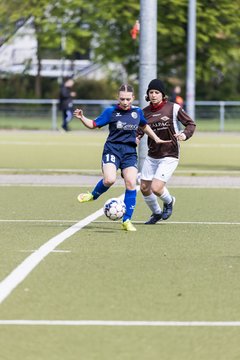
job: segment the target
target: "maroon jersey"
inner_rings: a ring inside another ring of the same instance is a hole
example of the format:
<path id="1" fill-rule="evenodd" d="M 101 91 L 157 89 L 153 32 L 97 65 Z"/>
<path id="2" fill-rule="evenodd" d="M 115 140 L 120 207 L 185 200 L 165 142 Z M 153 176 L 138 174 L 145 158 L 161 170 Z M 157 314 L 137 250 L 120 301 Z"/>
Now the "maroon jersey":
<path id="1" fill-rule="evenodd" d="M 178 104 L 169 102 L 165 100 L 158 106 L 154 108 L 151 104 L 143 109 L 144 115 L 146 119 L 148 124 L 156 134 L 160 138 L 164 140 L 173 140 L 169 143 L 156 144 L 155 141 L 148 137 L 148 155 L 153 158 L 158 159 L 166 157 L 170 157 L 179 158 L 179 143 L 173 134 L 179 133 L 181 130 L 181 124 L 185 127 L 183 131 L 186 136 L 186 139 L 189 139 L 193 134 L 195 130 L 196 124 Z M 138 132 L 142 135 L 141 131 Z"/>

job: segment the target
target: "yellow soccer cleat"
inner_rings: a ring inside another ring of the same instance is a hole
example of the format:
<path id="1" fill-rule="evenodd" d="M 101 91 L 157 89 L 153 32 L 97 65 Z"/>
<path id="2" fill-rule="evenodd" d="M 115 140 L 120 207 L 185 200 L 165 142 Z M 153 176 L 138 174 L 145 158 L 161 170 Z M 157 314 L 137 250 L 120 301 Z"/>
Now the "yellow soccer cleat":
<path id="1" fill-rule="evenodd" d="M 127 220 L 126 221 L 122 223 L 122 228 L 127 231 L 137 231 L 137 230 L 134 226 L 129 219 Z"/>
<path id="2" fill-rule="evenodd" d="M 89 193 L 83 193 L 79 194 L 77 198 L 80 203 L 92 201 L 93 200 L 93 196 L 92 193 L 88 192 Z"/>

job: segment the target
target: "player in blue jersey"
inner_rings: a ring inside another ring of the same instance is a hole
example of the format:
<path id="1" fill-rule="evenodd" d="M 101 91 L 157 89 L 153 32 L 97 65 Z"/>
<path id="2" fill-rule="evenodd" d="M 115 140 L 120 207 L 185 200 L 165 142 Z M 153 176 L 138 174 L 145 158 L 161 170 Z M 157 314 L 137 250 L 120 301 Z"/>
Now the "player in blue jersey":
<path id="1" fill-rule="evenodd" d="M 115 183 L 117 176 L 117 170 L 120 169 L 125 183 L 125 196 L 124 200 L 126 207 L 126 212 L 123 218 L 122 228 L 127 231 L 137 231 L 131 221 L 136 202 L 136 197 L 137 193 L 136 189 L 137 167 L 136 135 L 138 126 L 151 138 L 158 144 L 166 142 L 157 137 L 154 132 L 147 123 L 142 111 L 139 107 L 132 106 L 134 99 L 134 91 L 131 85 L 122 84 L 118 93 L 118 104 L 107 108 L 94 120 L 85 117 L 81 109 L 74 110 L 74 116 L 82 121 L 85 126 L 90 129 L 100 128 L 106 125 L 109 127 L 109 134 L 104 146 L 102 157 L 102 168 L 103 178 L 96 185 L 92 192 L 84 193 L 79 194 L 78 199 L 80 203 L 91 201 L 96 199 L 105 192 Z"/>

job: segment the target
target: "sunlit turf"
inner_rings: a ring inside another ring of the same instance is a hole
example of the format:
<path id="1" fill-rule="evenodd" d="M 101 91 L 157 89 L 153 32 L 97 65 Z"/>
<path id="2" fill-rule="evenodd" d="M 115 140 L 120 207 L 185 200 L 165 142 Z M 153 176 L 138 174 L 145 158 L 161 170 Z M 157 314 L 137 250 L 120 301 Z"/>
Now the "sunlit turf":
<path id="1" fill-rule="evenodd" d="M 102 148 L 105 140 L 107 136 L 107 132 L 102 130 L 84 131 L 68 133 L 50 132 L 4 132 L 0 133 L 0 160 L 1 166 L 0 171 L 7 173 L 57 173 L 100 173 Z M 224 172 L 230 175 L 239 174 L 240 168 L 239 164 L 240 152 L 240 133 L 232 134 L 227 133 L 222 134 L 201 133 L 197 132 L 190 140 L 181 143 L 181 154 L 180 163 L 175 174 L 185 173 L 194 175 L 204 173 L 211 174 L 211 172 L 220 173 Z"/>
<path id="2" fill-rule="evenodd" d="M 172 217 L 167 221 L 154 226 L 147 226 L 142 223 L 151 215 L 139 193 L 133 220 L 137 228 L 137 233 L 128 233 L 121 230 L 120 222 L 113 222 L 102 216 L 66 240 L 43 260 L 0 306 L 0 319 L 67 320 L 98 320 L 235 321 L 239 320 L 239 279 L 240 271 L 239 264 L 240 248 L 239 237 L 240 189 L 190 189 L 170 188 L 177 200 Z M 57 359 L 71 360 L 76 358 L 105 360 L 110 359 L 149 360 L 162 359 L 195 360 L 208 359 L 211 352 L 211 360 L 227 359 L 235 359 L 238 352 L 239 328 L 229 327 L 164 327 L 38 326 L 0 325 L 0 351 L 3 359 L 23 358 L 28 360 Z M 78 193 L 87 189 L 75 187 L 1 186 L 0 230 L 0 279 L 4 278 L 20 263 L 43 244 L 75 223 L 102 207 L 107 198 L 122 195 L 124 188 L 114 187 L 96 201 L 80 205 L 76 199 Z"/>
<path id="3" fill-rule="evenodd" d="M 133 220 L 138 232 L 130 233 L 122 231 L 120 222 L 112 222 L 103 215 L 67 239 L 44 259 L 29 275 L 0 305 L 0 320 L 9 319 L 56 320 L 191 321 L 239 321 L 240 275 L 239 261 L 240 255 L 239 234 L 240 188 L 179 188 L 169 187 L 176 200 L 173 216 L 168 220 L 151 227 L 143 224 L 151 215 L 139 192 Z M 166 326 L 162 327 L 140 326 L 127 327 L 105 326 L 0 325 L 0 358 L 6 360 L 20 359 L 29 360 L 109 360 L 157 360 L 216 360 L 237 359 L 239 354 L 239 327 L 190 327 Z M 118 196 L 124 192 L 124 188 L 115 186 L 96 201 L 80 205 L 76 199 L 79 192 L 91 190 L 91 187 L 71 186 L 1 186 L 0 188 L 0 282 L 37 249 L 52 238 L 101 208 L 108 198 Z M 101 151 L 107 132 L 87 130 L 67 133 L 51 132 L 31 132 L 1 131 L 0 136 L 0 174 L 100 174 Z M 197 132 L 191 140 L 181 144 L 181 161 L 175 175 L 219 175 L 239 176 L 240 134 L 213 134 Z"/>
<path id="4" fill-rule="evenodd" d="M 11 113 L 6 116 L 4 114 L 0 114 L 0 128 L 3 129 L 35 130 L 52 130 L 54 125 L 52 123 L 52 116 L 51 111 L 47 111 L 44 116 L 37 115 L 34 111 L 32 116 L 25 116 L 20 113 L 17 117 L 11 114 Z M 214 118 L 208 119 L 197 116 L 196 122 L 199 130 L 205 132 L 209 131 L 213 132 L 222 131 L 222 126 L 221 122 L 219 118 Z M 240 119 L 236 117 L 230 117 L 225 117 L 224 126 L 224 131 L 235 132 L 240 131 Z M 83 126 L 78 120 L 74 119 L 69 124 L 71 130 L 75 131 L 83 128 Z M 88 116 L 94 120 L 100 113 L 102 109 L 89 113 Z M 59 111 L 57 118 L 57 128 L 61 130 L 62 117 Z"/>

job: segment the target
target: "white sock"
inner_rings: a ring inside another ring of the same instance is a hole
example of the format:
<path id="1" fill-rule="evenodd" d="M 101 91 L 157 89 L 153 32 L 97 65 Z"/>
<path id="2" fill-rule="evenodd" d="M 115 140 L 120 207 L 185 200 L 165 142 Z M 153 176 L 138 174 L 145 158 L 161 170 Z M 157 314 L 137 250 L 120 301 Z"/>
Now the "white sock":
<path id="1" fill-rule="evenodd" d="M 152 213 L 156 214 L 160 214 L 162 212 L 158 202 L 158 197 L 154 194 L 152 193 L 151 195 L 147 196 L 143 196 L 145 202 L 150 209 Z"/>
<path id="2" fill-rule="evenodd" d="M 161 200 L 166 204 L 170 204 L 172 201 L 172 197 L 169 192 L 167 188 L 165 186 L 163 194 L 160 196 Z"/>

